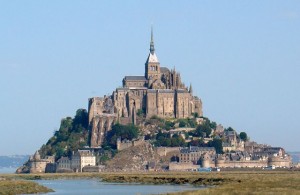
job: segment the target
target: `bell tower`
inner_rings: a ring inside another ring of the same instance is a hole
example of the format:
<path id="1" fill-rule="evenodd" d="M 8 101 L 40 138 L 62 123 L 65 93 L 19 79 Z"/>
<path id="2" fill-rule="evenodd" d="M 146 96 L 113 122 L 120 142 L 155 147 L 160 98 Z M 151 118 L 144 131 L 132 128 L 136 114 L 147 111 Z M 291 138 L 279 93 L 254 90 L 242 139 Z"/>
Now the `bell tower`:
<path id="1" fill-rule="evenodd" d="M 150 52 L 148 56 L 147 60 L 145 64 L 145 75 L 146 79 L 151 79 L 153 80 L 160 79 L 161 75 L 160 74 L 160 64 L 157 57 L 155 53 L 154 43 L 153 34 L 153 29 L 151 26 L 151 35 L 150 48 Z"/>

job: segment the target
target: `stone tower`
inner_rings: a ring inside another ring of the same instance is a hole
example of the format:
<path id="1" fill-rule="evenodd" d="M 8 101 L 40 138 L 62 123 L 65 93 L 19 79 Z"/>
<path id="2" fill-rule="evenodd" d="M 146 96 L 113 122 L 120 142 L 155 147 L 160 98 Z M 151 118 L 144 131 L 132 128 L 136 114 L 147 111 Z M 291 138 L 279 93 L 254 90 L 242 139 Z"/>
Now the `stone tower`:
<path id="1" fill-rule="evenodd" d="M 157 57 L 155 53 L 154 43 L 153 34 L 153 28 L 151 28 L 151 35 L 150 48 L 150 52 L 148 56 L 147 60 L 145 64 L 145 75 L 146 79 L 154 80 L 159 79 L 160 79 L 160 64 Z"/>

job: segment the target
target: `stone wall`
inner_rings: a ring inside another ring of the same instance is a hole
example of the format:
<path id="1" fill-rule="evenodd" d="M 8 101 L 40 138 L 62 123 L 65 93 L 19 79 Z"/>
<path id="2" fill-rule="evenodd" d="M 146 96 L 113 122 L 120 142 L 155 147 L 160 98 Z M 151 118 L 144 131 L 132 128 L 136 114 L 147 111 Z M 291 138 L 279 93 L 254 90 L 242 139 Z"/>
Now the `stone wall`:
<path id="1" fill-rule="evenodd" d="M 201 166 L 197 165 L 193 165 L 192 163 L 170 163 L 169 166 L 169 170 L 172 171 L 180 171 L 195 170 L 197 169 Z"/>
<path id="2" fill-rule="evenodd" d="M 30 164 L 30 173 L 45 173 L 46 166 L 48 162 L 43 160 L 39 160 L 35 161 L 31 161 Z"/>
<path id="3" fill-rule="evenodd" d="M 268 160 L 268 166 L 283 167 L 289 167 L 293 164 L 292 163 L 291 159 L 287 158 L 283 158 L 277 157 L 273 156 L 275 157 L 270 157 Z"/>
<path id="4" fill-rule="evenodd" d="M 162 156 L 166 156 L 168 153 L 173 152 L 178 152 L 178 156 L 179 155 L 180 149 L 180 147 L 156 147 L 156 151 L 158 155 Z"/>
<path id="5" fill-rule="evenodd" d="M 101 165 L 97 166 L 87 166 L 83 167 L 82 172 L 102 172 L 105 168 L 105 166 L 104 165 Z"/>
<path id="6" fill-rule="evenodd" d="M 120 139 L 117 140 L 117 150 L 121 151 L 122 150 L 126 149 L 133 146 L 138 146 L 144 144 L 146 141 L 145 142 L 144 137 L 141 137 L 137 139 L 132 141 L 120 141 Z"/>
<path id="7" fill-rule="evenodd" d="M 90 123 L 91 135 L 90 143 L 91 147 L 96 147 L 94 148 L 101 146 L 106 135 L 109 130 L 111 130 L 112 125 L 116 122 L 116 116 L 113 114 L 106 114 L 102 113 L 104 114 L 94 116 Z"/>
<path id="8" fill-rule="evenodd" d="M 244 161 L 227 161 L 219 162 L 217 161 L 216 163 L 216 167 L 251 167 L 249 168 L 258 167 L 264 167 L 268 166 L 268 161 L 266 160 L 262 161 L 264 160 L 246 160 Z"/>

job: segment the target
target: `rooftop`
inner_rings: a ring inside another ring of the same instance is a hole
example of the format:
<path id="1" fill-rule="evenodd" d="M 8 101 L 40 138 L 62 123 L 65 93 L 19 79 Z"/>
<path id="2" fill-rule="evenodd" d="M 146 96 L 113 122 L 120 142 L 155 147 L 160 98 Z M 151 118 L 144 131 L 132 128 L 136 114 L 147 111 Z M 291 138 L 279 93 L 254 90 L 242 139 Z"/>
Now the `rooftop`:
<path id="1" fill-rule="evenodd" d="M 158 63 L 159 62 L 157 57 L 155 53 L 151 54 L 153 53 L 149 53 L 149 55 L 147 59 L 146 63 Z"/>
<path id="2" fill-rule="evenodd" d="M 125 75 L 124 80 L 129 81 L 127 80 L 140 81 L 144 81 L 148 80 L 144 77 L 146 76 L 126 76 Z"/>

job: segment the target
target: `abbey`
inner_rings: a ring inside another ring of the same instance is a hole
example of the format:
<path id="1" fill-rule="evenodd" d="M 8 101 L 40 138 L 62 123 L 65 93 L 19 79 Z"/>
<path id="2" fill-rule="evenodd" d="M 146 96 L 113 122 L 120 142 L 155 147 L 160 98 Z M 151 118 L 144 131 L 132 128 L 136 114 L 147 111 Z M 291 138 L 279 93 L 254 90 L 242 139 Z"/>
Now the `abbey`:
<path id="1" fill-rule="evenodd" d="M 117 122 L 124 124 L 132 123 L 136 125 L 137 117 L 137 113 L 143 113 L 146 118 L 150 118 L 153 116 L 157 116 L 163 118 L 186 118 L 192 116 L 193 113 L 197 113 L 199 117 L 202 116 L 202 102 L 197 96 L 193 96 L 192 85 L 188 89 L 182 81 L 180 74 L 176 72 L 175 68 L 171 70 L 165 67 L 161 67 L 155 52 L 153 36 L 153 31 L 151 28 L 151 34 L 150 51 L 145 64 L 145 72 L 143 76 L 125 76 L 122 82 L 124 87 L 118 88 L 110 96 L 98 97 L 89 98 L 89 121 L 91 132 L 91 147 L 97 147 L 101 146 L 106 133 L 110 130 L 112 125 Z"/>

